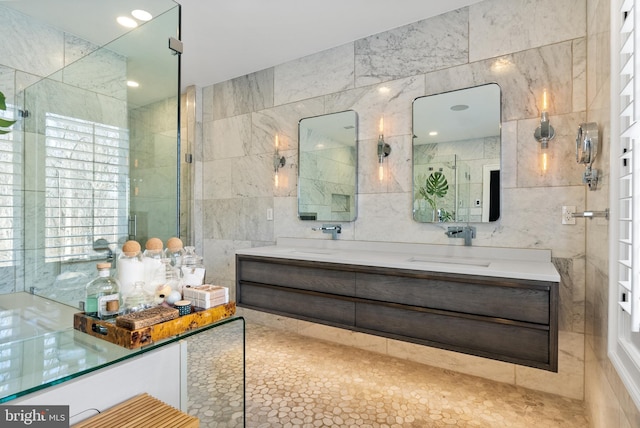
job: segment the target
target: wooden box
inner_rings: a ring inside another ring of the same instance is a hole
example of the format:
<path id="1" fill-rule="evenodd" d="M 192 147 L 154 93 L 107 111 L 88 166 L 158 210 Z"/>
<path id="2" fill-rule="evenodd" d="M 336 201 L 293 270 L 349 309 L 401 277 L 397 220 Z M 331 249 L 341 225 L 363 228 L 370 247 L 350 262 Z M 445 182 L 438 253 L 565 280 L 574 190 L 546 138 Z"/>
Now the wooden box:
<path id="1" fill-rule="evenodd" d="M 151 344 L 157 341 L 183 333 L 193 329 L 205 326 L 234 315 L 236 310 L 235 301 L 230 303 L 203 310 L 196 311 L 172 320 L 133 330 L 119 327 L 112 321 L 104 321 L 88 316 L 84 313 L 74 313 L 74 328 L 90 335 L 130 349 L 134 349 Z"/>

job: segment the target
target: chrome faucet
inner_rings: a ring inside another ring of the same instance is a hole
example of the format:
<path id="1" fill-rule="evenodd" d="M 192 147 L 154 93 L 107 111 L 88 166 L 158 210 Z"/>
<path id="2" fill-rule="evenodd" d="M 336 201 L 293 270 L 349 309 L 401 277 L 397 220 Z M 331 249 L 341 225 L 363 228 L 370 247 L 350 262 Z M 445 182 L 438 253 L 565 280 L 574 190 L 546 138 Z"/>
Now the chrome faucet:
<path id="1" fill-rule="evenodd" d="M 332 239 L 335 240 L 337 239 L 337 234 L 341 234 L 341 225 L 339 224 L 323 224 L 322 227 L 313 227 L 312 230 L 316 231 L 320 230 L 324 233 L 331 233 L 332 235 Z"/>
<path id="2" fill-rule="evenodd" d="M 445 233 L 449 238 L 464 238 L 464 246 L 472 246 L 472 239 L 476 237 L 476 228 L 468 225 L 464 227 L 460 226 L 450 226 Z"/>

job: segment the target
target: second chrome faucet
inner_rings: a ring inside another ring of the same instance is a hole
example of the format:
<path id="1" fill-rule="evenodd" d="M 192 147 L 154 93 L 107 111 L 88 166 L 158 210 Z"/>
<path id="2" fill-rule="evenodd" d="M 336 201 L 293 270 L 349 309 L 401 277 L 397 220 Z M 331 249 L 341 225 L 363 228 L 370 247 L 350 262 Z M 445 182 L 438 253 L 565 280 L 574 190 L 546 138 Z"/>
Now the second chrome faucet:
<path id="1" fill-rule="evenodd" d="M 316 231 L 320 230 L 324 233 L 328 233 L 332 234 L 332 239 L 337 239 L 337 234 L 341 234 L 341 225 L 339 224 L 324 224 L 320 227 L 314 227 L 311 229 Z"/>

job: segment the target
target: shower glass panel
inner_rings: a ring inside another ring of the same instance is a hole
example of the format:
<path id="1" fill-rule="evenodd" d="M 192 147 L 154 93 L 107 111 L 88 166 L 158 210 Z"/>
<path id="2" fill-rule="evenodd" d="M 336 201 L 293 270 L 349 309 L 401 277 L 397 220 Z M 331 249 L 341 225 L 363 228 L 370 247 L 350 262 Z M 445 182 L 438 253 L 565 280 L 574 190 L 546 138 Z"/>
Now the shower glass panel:
<path id="1" fill-rule="evenodd" d="M 122 244 L 129 239 L 136 239 L 144 247 L 147 238 L 158 237 L 164 241 L 179 234 L 178 130 L 179 108 L 179 56 L 168 48 L 168 37 L 179 38 L 180 7 L 172 1 L 163 1 L 165 8 L 150 21 L 99 48 L 88 43 L 85 55 L 24 90 L 24 110 L 28 113 L 22 120 L 24 147 L 24 290 L 77 307 L 83 298 L 85 284 L 96 275 L 96 262 L 108 260 L 114 264 Z M 139 88 L 129 87 L 128 81 L 138 81 Z"/>

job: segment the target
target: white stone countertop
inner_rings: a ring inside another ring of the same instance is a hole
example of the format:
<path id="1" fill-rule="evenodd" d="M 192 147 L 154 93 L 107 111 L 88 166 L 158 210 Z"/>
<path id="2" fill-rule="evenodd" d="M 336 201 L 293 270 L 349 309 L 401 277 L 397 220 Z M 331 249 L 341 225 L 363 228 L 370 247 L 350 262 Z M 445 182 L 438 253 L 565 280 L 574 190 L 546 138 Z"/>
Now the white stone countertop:
<path id="1" fill-rule="evenodd" d="M 236 254 L 300 260 L 417 270 L 496 277 L 559 282 L 561 277 L 552 262 L 550 250 L 463 246 L 363 241 L 350 241 L 292 238 L 278 238 L 277 245 L 236 250 Z"/>

